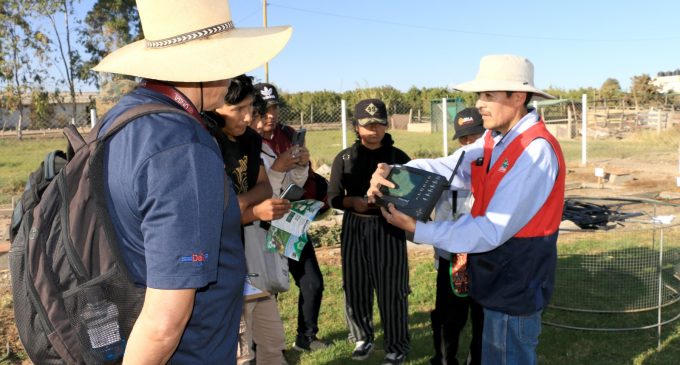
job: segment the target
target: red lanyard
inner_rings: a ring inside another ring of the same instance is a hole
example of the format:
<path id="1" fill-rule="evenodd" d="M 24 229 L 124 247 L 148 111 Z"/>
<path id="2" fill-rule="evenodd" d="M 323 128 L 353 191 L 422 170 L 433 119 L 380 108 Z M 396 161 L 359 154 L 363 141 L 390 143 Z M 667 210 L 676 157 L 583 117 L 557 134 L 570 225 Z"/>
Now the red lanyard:
<path id="1" fill-rule="evenodd" d="M 168 97 L 190 114 L 205 128 L 207 129 L 205 124 L 199 112 L 190 100 L 182 93 L 170 85 L 154 80 L 143 80 L 140 86 L 160 93 Z"/>

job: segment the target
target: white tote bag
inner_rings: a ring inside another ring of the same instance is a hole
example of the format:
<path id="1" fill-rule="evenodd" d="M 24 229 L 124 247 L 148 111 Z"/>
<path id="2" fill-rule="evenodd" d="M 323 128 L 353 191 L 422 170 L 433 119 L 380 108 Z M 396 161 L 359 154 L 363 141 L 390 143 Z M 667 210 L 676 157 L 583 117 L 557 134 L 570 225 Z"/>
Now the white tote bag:
<path id="1" fill-rule="evenodd" d="M 272 294 L 282 292 L 288 291 L 290 286 L 288 264 L 287 259 L 277 252 L 268 252 L 265 248 L 265 240 L 267 231 L 260 227 L 260 222 L 256 221 L 252 224 L 244 227 L 245 251 L 247 270 L 248 274 L 258 274 L 255 276 L 251 276 L 251 284 L 257 288 L 268 292 Z"/>

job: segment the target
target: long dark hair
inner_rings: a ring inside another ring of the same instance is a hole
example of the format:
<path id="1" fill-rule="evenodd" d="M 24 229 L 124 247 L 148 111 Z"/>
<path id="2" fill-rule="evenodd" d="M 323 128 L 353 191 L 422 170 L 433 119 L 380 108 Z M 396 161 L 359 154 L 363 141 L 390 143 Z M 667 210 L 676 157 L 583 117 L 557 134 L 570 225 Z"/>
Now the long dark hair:
<path id="1" fill-rule="evenodd" d="M 235 105 L 239 103 L 249 96 L 254 96 L 255 92 L 253 85 L 253 77 L 243 74 L 238 76 L 231 79 L 225 97 L 225 103 L 229 105 Z"/>

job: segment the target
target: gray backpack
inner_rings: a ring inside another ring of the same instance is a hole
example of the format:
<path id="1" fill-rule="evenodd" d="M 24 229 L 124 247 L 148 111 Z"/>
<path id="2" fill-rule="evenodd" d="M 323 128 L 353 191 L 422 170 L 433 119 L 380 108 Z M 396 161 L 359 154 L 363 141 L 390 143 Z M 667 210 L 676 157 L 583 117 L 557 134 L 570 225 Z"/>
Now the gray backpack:
<path id="1" fill-rule="evenodd" d="M 11 228 L 11 245 L 9 259 L 16 326 L 21 340 L 30 359 L 37 364 L 93 364 L 116 363 L 122 360 L 126 342 L 143 304 L 145 289 L 134 286 L 120 251 L 115 231 L 107 209 L 104 179 L 104 142 L 133 120 L 141 116 L 153 113 L 187 113 L 169 106 L 149 104 L 132 108 L 115 120 L 105 135 L 97 139 L 101 123 L 89 133 L 88 139 L 84 140 L 73 125 L 64 129 L 71 150 L 67 159 L 63 152 L 53 152 L 31 176 L 21 200 L 14 211 Z"/>

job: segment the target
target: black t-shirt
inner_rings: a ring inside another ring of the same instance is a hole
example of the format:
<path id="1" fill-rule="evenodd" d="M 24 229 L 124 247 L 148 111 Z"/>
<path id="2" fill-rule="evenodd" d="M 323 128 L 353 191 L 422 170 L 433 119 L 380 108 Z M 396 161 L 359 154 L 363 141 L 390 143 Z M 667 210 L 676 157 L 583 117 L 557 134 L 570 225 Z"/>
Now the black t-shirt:
<path id="1" fill-rule="evenodd" d="M 262 145 L 262 137 L 254 130 L 248 127 L 242 135 L 235 138 L 235 141 L 231 141 L 220 129 L 224 124 L 222 117 L 214 112 L 205 113 L 206 121 L 220 147 L 225 166 L 225 170 L 232 180 L 234 189 L 238 195 L 248 191 L 256 184 L 260 168 L 264 164 L 260 156 Z"/>
<path id="2" fill-rule="evenodd" d="M 263 164 L 260 154 L 262 146 L 262 138 L 257 132 L 250 128 L 246 128 L 246 132 L 243 135 L 236 137 L 236 141 L 232 141 L 226 138 L 223 143 L 222 153 L 225 164 L 225 169 L 232 180 L 237 194 L 243 193 L 249 190 L 256 184 L 260 168 Z"/>
<path id="3" fill-rule="evenodd" d="M 328 190 L 328 198 L 331 206 L 338 209 L 347 210 L 342 204 L 344 197 L 349 196 L 356 196 L 363 197 L 366 193 L 369 187 L 372 174 L 376 170 L 378 163 L 399 164 L 404 164 L 410 161 L 410 157 L 403 151 L 393 146 L 394 143 L 389 133 L 386 133 L 381 142 L 382 146 L 374 150 L 369 149 L 363 146 L 359 140 L 352 146 L 340 152 L 335 158 L 332 167 Z M 380 215 L 378 208 L 364 213 L 371 215 Z"/>

